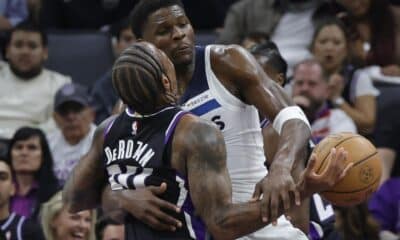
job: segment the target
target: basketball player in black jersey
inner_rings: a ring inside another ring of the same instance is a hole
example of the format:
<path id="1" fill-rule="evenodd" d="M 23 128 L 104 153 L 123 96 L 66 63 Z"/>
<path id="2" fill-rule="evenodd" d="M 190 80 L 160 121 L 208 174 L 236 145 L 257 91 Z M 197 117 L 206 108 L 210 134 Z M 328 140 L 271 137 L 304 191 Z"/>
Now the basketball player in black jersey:
<path id="1" fill-rule="evenodd" d="M 160 196 L 163 200 L 179 207 L 173 214 L 180 222 L 182 226 L 174 232 L 154 230 L 131 216 L 125 217 L 126 231 L 126 239 L 206 239 L 205 227 L 215 239 L 233 239 L 257 230 L 268 223 L 261 220 L 260 201 L 240 204 L 231 204 L 231 183 L 226 167 L 226 153 L 225 144 L 221 133 L 212 122 L 208 122 L 175 107 L 177 86 L 174 67 L 166 55 L 149 43 L 140 42 L 134 44 L 124 51 L 115 63 L 113 70 L 113 84 L 118 94 L 128 107 L 126 111 L 103 122 L 96 131 L 92 146 L 87 155 L 83 157 L 74 170 L 65 187 L 63 199 L 73 212 L 95 207 L 100 203 L 102 190 L 107 180 L 113 190 L 122 192 L 151 186 L 168 185 L 167 190 Z M 325 190 L 344 177 L 350 166 L 344 166 L 346 153 L 342 148 L 337 151 L 332 148 L 329 164 L 326 171 L 319 176 L 314 172 L 315 156 L 311 157 L 310 163 L 303 173 L 298 188 L 303 199 L 316 191 Z M 283 206 L 279 206 L 279 212 L 283 213 Z M 293 196 L 290 202 L 295 202 Z M 134 194 L 140 194 L 139 190 Z"/>

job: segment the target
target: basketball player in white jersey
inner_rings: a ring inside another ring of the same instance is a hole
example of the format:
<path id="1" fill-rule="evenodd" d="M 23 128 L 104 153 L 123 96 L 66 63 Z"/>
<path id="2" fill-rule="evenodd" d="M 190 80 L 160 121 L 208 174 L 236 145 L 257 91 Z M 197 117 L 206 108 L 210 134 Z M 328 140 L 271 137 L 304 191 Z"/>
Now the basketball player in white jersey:
<path id="1" fill-rule="evenodd" d="M 165 52 L 172 61 L 176 69 L 178 84 L 178 92 L 181 97 L 181 103 L 185 109 L 217 124 L 222 132 L 227 146 L 228 168 L 231 177 L 233 190 L 233 202 L 249 201 L 256 185 L 255 198 L 261 198 L 263 207 L 261 211 L 264 220 L 275 220 L 278 216 L 277 211 L 279 204 L 283 204 L 285 210 L 290 208 L 289 194 L 295 195 L 298 203 L 300 202 L 291 173 L 298 166 L 304 165 L 310 133 L 309 124 L 301 110 L 293 105 L 290 99 L 278 85 L 268 78 L 252 56 L 245 50 L 237 46 L 208 46 L 204 48 L 194 48 L 194 32 L 179 0 L 144 0 L 137 4 L 132 15 L 132 28 L 137 38 L 149 41 Z M 257 110 L 269 119 L 273 119 L 273 125 L 276 131 L 280 134 L 277 153 L 270 168 L 268 175 L 264 165 L 263 143 Z M 276 227 L 267 227 L 249 237 L 253 239 L 306 239 L 306 235 L 294 227 L 281 216 Z M 133 214 L 137 211 L 129 210 Z M 132 209 L 136 207 L 132 204 Z"/>

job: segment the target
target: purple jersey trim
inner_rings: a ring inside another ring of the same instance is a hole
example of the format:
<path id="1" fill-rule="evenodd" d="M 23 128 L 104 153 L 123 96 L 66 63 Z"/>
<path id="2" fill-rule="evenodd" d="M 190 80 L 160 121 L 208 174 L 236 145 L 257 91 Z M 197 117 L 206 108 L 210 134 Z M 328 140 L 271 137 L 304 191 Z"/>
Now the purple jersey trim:
<path id="1" fill-rule="evenodd" d="M 190 192 L 188 184 L 188 180 L 187 177 L 177 172 L 176 175 L 178 176 L 185 181 L 185 188 L 188 189 L 188 195 L 184 201 L 184 202 L 181 208 L 183 211 L 189 215 L 194 233 L 197 240 L 206 240 L 207 233 L 205 224 L 201 218 L 196 216 L 195 213 L 195 209 L 190 196 Z"/>
<path id="2" fill-rule="evenodd" d="M 105 129 L 103 134 L 103 138 L 105 138 L 111 129 L 116 119 L 115 117 L 108 125 Z"/>
<path id="3" fill-rule="evenodd" d="M 178 123 L 182 117 L 183 116 L 189 112 L 183 111 L 179 111 L 174 117 L 172 120 L 165 133 L 165 137 L 164 144 L 167 144 Z"/>

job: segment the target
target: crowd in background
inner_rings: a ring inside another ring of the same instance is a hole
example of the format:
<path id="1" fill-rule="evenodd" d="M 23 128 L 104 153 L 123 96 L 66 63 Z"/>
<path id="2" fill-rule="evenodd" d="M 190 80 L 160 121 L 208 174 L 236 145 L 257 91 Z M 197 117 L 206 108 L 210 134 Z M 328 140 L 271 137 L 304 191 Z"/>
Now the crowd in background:
<path id="1" fill-rule="evenodd" d="M 61 200 L 60 190 L 77 162 L 89 149 L 96 126 L 116 111 L 118 98 L 113 89 L 111 78 L 112 61 L 128 46 L 136 40 L 129 23 L 129 14 L 138 0 L 0 0 L 0 43 L 1 49 L 0 78 L 0 222 L 2 233 L 7 239 L 66 239 L 66 235 L 87 239 L 123 239 L 123 227 L 100 212 L 86 210 L 73 215 L 67 211 Z M 399 163 L 400 101 L 400 0 L 244 0 L 192 1 L 183 1 L 187 14 L 197 32 L 196 41 L 200 44 L 239 44 L 251 52 L 269 77 L 278 82 L 304 111 L 311 124 L 313 142 L 317 143 L 330 134 L 353 131 L 369 138 L 376 146 L 383 165 L 381 186 L 369 201 L 353 208 L 331 208 L 335 219 L 333 230 L 320 239 L 400 239 L 400 167 Z M 54 43 L 65 35 L 82 41 L 88 34 L 105 37 L 112 53 L 100 52 L 90 61 L 83 64 L 73 64 L 89 54 L 87 49 L 68 45 L 61 46 Z M 53 67 L 52 61 L 74 66 L 74 73 Z M 98 70 L 97 57 L 110 58 L 109 66 Z M 102 72 L 88 78 L 78 75 L 90 68 Z M 78 55 L 72 62 L 66 60 L 71 52 Z M 55 47 L 63 52 L 58 56 L 51 55 Z M 267 160 L 273 158 L 265 145 Z"/>

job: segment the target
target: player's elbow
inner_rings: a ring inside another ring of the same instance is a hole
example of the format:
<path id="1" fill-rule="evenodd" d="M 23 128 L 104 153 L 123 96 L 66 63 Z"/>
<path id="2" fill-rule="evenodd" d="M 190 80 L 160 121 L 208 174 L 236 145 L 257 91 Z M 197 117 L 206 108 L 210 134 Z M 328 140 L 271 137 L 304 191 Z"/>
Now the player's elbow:
<path id="1" fill-rule="evenodd" d="M 240 237 L 237 233 L 238 226 L 235 226 L 234 221 L 233 223 L 232 218 L 225 214 L 216 214 L 213 218 L 213 220 L 207 227 L 213 237 L 213 239 L 220 240 L 224 240 L 235 239 L 239 237 Z"/>
<path id="2" fill-rule="evenodd" d="M 212 227 L 209 227 L 208 229 L 211 234 L 213 238 L 213 239 L 218 240 L 228 240 L 232 239 L 232 240 L 237 238 L 239 236 L 237 236 L 231 231 L 227 228 L 228 229 L 224 229 L 223 227 L 216 225 Z"/>

